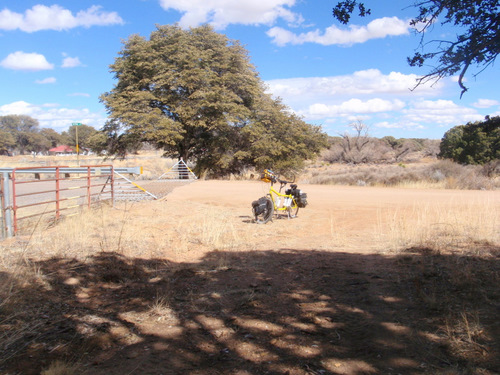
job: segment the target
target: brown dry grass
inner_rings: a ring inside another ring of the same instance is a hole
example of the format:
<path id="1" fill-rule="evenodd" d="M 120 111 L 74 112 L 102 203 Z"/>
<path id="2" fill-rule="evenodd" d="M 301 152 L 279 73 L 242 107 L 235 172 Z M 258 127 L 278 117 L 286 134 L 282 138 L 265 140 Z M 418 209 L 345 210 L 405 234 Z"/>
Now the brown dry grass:
<path id="1" fill-rule="evenodd" d="M 315 184 L 347 185 L 354 186 L 391 186 L 403 188 L 448 189 L 481 190 L 491 190 L 500 189 L 500 176 L 488 177 L 488 170 L 481 166 L 473 165 L 463 166 L 448 160 L 424 159 L 418 162 L 389 164 L 362 164 L 358 165 L 336 164 L 312 164 L 308 170 L 302 175 L 302 180 Z"/>
<path id="2" fill-rule="evenodd" d="M 448 160 L 437 160 L 433 158 L 426 158 L 419 161 L 394 163 L 390 164 L 362 164 L 356 165 L 321 162 L 311 162 L 307 168 L 301 173 L 300 178 L 303 183 L 360 186 L 389 186 L 405 188 L 491 190 L 500 189 L 500 176 L 487 177 L 487 171 L 484 167 L 471 165 L 463 166 Z M 144 173 L 136 179 L 143 180 L 156 179 L 171 168 L 178 160 L 161 157 L 161 151 L 141 151 L 136 155 L 129 155 L 124 159 L 100 157 L 94 155 L 86 156 L 80 156 L 79 165 L 112 164 L 116 167 L 131 167 L 142 166 Z M 77 156 L 39 156 L 35 158 L 23 155 L 12 157 L 0 156 L 0 167 L 17 167 L 59 165 L 77 166 Z M 234 180 L 247 179 L 260 174 L 251 169 L 238 176 L 232 175 L 226 178 Z"/>
<path id="3" fill-rule="evenodd" d="M 456 203 L 451 210 L 447 204 L 440 205 L 421 203 L 414 206 L 411 213 L 404 211 L 395 210 L 391 212 L 379 213 L 380 224 L 375 234 L 382 239 L 383 248 L 393 251 L 410 248 L 428 248 L 438 252 L 443 252 L 460 249 L 466 253 L 473 254 L 476 247 L 480 248 L 480 244 L 490 244 L 494 245 L 500 243 L 500 234 L 498 230 L 500 226 L 498 213 L 491 209 L 494 205 L 489 199 L 485 201 Z"/>

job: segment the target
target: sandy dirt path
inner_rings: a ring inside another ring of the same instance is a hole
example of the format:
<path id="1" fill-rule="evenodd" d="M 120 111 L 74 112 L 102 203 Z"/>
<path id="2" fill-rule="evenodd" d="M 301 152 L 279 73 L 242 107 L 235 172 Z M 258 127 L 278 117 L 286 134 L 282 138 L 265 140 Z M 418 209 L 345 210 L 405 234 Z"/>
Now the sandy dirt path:
<path id="1" fill-rule="evenodd" d="M 219 207 L 226 210 L 226 215 L 233 215 L 235 226 L 247 229 L 243 232 L 263 232 L 266 242 L 270 240 L 264 234 L 274 228 L 278 231 L 284 230 L 289 236 L 286 242 L 287 246 L 299 249 L 322 249 L 341 246 L 343 250 L 364 253 L 379 249 L 381 242 L 386 242 L 391 231 L 395 231 L 398 218 L 404 218 L 406 225 L 423 225 L 422 220 L 429 220 L 427 226 L 439 226 L 443 215 L 452 210 L 459 214 L 470 215 L 488 208 L 493 212 L 500 212 L 500 191 L 470 191 L 409 189 L 337 186 L 298 184 L 300 188 L 308 194 L 308 207 L 299 210 L 298 218 L 290 220 L 276 220 L 265 225 L 265 230 L 256 224 L 251 225 L 251 202 L 267 193 L 270 185 L 260 182 L 234 181 L 200 181 L 175 190 L 167 197 L 167 204 L 175 211 L 182 211 L 182 206 L 186 204 L 203 207 Z M 276 242 L 280 242 L 278 237 L 275 243 L 269 243 L 269 248 L 274 249 Z"/>

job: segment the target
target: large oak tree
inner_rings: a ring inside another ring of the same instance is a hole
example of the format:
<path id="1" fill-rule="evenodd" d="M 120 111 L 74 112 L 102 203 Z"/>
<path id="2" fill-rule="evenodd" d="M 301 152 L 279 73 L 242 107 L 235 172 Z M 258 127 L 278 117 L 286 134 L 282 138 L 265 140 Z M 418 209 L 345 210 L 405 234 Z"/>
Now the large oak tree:
<path id="1" fill-rule="evenodd" d="M 283 127 L 286 123 L 291 133 L 303 128 L 307 130 L 297 134 L 307 142 L 315 143 L 308 153 L 298 152 L 302 157 L 311 157 L 321 146 L 321 137 L 314 137 L 308 140 L 309 134 L 316 132 L 316 127 L 306 124 L 292 115 L 281 105 L 269 98 L 255 68 L 251 63 L 247 52 L 239 43 L 213 31 L 209 25 L 185 30 L 175 25 L 157 26 L 148 39 L 137 35 L 129 36 L 111 68 L 117 81 L 114 88 L 100 97 L 108 111 L 116 134 L 118 125 L 130 143 L 131 137 L 154 144 L 165 151 L 165 155 L 195 162 L 198 173 L 206 171 L 216 174 L 236 173 L 248 166 L 261 166 L 255 144 L 268 135 L 271 127 L 259 127 L 261 119 L 257 115 L 263 105 L 268 106 L 273 114 L 274 121 L 280 121 Z M 279 158 L 296 157 L 291 151 L 268 160 L 268 168 L 279 162 Z M 277 136 L 267 138 L 268 145 L 272 145 L 273 139 L 281 139 Z"/>

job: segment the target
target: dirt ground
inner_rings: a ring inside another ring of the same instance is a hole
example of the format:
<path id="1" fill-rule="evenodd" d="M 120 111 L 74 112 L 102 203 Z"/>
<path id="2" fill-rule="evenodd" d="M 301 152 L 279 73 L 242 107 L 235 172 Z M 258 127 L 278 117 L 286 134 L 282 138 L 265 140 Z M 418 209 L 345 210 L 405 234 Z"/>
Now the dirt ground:
<path id="1" fill-rule="evenodd" d="M 406 225 L 421 225 L 417 211 L 428 208 L 430 218 L 435 207 L 445 211 L 462 207 L 468 211 L 487 203 L 493 212 L 500 213 L 500 191 L 462 191 L 299 185 L 308 195 L 309 205 L 294 219 L 276 219 L 263 226 L 252 222 L 250 202 L 266 194 L 267 185 L 260 182 L 234 181 L 198 181 L 176 189 L 160 201 L 136 203 L 128 208 L 127 224 L 147 239 L 156 239 L 157 248 L 148 250 L 99 252 L 83 260 L 49 256 L 35 261 L 47 284 L 26 305 L 37 306 L 30 328 L 0 364 L 1 374 L 37 374 L 59 358 L 76 363 L 84 374 L 240 374 L 350 374 L 498 374 L 500 369 L 499 280 L 499 247 L 486 243 L 488 256 L 463 256 L 452 252 L 437 253 L 427 248 L 411 248 L 388 251 L 396 216 L 407 218 Z M 481 285 L 469 281 L 457 268 L 481 277 Z M 459 322 L 465 322 L 466 331 L 458 332 Z M 438 218 L 429 226 L 440 226 Z"/>

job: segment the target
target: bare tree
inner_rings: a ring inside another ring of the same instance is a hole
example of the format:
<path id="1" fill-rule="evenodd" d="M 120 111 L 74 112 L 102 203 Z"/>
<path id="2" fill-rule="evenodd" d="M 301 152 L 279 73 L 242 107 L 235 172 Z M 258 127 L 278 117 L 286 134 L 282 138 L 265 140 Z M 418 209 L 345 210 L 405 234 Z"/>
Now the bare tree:
<path id="1" fill-rule="evenodd" d="M 347 163 L 352 163 L 356 164 L 368 162 L 371 158 L 368 150 L 370 142 L 369 131 L 369 127 L 360 120 L 352 121 L 348 126 L 355 132 L 352 134 L 347 131 L 340 136 L 344 139 L 341 144 L 342 148 L 342 160 Z"/>

